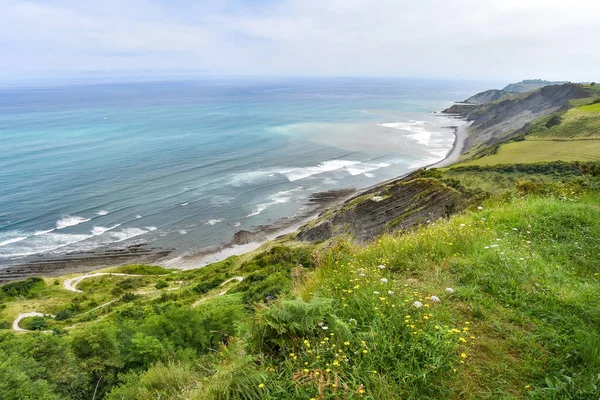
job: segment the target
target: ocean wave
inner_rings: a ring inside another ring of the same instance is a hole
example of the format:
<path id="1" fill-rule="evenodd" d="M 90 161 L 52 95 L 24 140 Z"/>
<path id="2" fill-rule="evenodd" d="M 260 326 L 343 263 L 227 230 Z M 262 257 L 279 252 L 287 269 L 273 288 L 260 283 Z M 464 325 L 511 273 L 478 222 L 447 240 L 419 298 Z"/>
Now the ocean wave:
<path id="1" fill-rule="evenodd" d="M 43 235 L 31 236 L 15 245 L 8 247 L 4 247 L 0 253 L 0 258 L 4 258 L 25 257 L 31 255 L 43 253 L 51 253 L 66 246 L 74 244 L 93 237 L 93 235 L 77 234 L 49 233 Z"/>
<path id="2" fill-rule="evenodd" d="M 85 218 L 77 216 L 71 216 L 67 215 L 62 218 L 56 222 L 56 229 L 63 229 L 69 227 L 78 225 L 85 222 L 90 221 L 90 218 Z"/>
<path id="3" fill-rule="evenodd" d="M 110 212 L 106 210 L 99 210 L 96 214 L 96 215 L 101 216 L 107 215 Z"/>
<path id="4" fill-rule="evenodd" d="M 307 178 L 311 176 L 324 173 L 338 170 L 346 168 L 360 163 L 360 161 L 340 160 L 329 160 L 319 164 L 315 166 L 306 167 L 302 168 L 294 168 L 287 170 L 281 170 L 280 173 L 287 177 L 287 179 L 291 182 Z"/>
<path id="5" fill-rule="evenodd" d="M 14 238 L 0 242 L 0 259 L 19 258 L 38 254 L 55 255 L 76 251 L 85 251 L 123 241 L 148 233 L 157 229 L 153 226 L 142 228 L 126 228 L 119 231 L 113 231 L 122 224 L 117 224 L 110 227 L 94 226 L 91 230 L 89 234 L 68 234 L 56 232 L 47 232 L 44 234 L 27 236 L 20 240 L 14 240 L 19 238 Z M 90 242 L 91 238 L 97 238 Z"/>
<path id="6" fill-rule="evenodd" d="M 54 231 L 56 229 L 51 229 L 47 230 L 41 230 L 35 231 L 33 235 L 36 236 L 43 235 Z"/>
<path id="7" fill-rule="evenodd" d="M 427 146 L 431 140 L 432 132 L 429 131 L 424 127 L 427 123 L 424 121 L 416 121 L 412 120 L 407 122 L 383 123 L 379 123 L 376 125 L 383 127 L 391 128 L 403 131 L 409 132 L 407 138 L 411 139 L 423 145 Z"/>
<path id="8" fill-rule="evenodd" d="M 366 174 L 373 171 L 391 166 L 393 164 L 385 163 L 362 163 L 360 164 L 344 168 L 350 175 L 354 176 L 362 174 Z"/>
<path id="9" fill-rule="evenodd" d="M 98 236 L 104 234 L 104 233 L 112 230 L 120 226 L 122 224 L 117 224 L 113 226 L 108 228 L 106 227 L 98 226 L 94 226 L 91 231 L 91 234 L 94 236 Z"/>
<path id="10" fill-rule="evenodd" d="M 211 219 L 207 221 L 206 220 L 205 225 L 209 225 L 213 226 L 223 221 L 220 219 Z"/>
<path id="11" fill-rule="evenodd" d="M 257 205 L 255 209 L 249 214 L 245 217 L 250 217 L 255 216 L 260 214 L 270 207 L 279 204 L 283 204 L 289 202 L 292 198 L 291 194 L 298 191 L 303 189 L 303 185 L 294 189 L 279 192 L 275 194 L 268 196 L 267 199 L 272 201 L 262 203 Z"/>
<path id="12" fill-rule="evenodd" d="M 16 237 L 2 241 L 0 243 L 0 247 L 2 247 L 10 244 L 19 242 L 28 238 L 28 236 L 19 236 L 21 237 Z"/>
<path id="13" fill-rule="evenodd" d="M 111 231 L 107 235 L 116 242 L 120 242 L 142 235 L 147 233 L 152 230 L 156 230 L 156 227 L 147 227 L 146 229 L 136 228 L 126 228 L 120 231 L 116 232 Z"/>

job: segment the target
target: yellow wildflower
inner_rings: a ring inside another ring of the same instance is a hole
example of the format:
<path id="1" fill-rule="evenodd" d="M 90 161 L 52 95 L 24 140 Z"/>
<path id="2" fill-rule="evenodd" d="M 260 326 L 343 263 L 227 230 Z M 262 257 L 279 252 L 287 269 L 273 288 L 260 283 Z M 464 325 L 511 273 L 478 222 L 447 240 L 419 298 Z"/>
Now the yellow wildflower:
<path id="1" fill-rule="evenodd" d="M 262 383 L 258 385 L 258 389 L 259 388 L 261 389 L 265 387 L 264 383 Z"/>

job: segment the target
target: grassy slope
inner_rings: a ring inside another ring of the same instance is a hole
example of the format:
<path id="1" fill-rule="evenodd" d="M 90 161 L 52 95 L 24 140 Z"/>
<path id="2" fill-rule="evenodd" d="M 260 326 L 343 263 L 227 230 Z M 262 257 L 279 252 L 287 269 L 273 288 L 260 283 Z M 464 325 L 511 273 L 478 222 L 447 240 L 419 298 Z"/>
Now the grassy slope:
<path id="1" fill-rule="evenodd" d="M 531 124 L 523 136 L 525 140 L 506 143 L 500 146 L 495 153 L 484 157 L 468 160 L 459 165 L 487 165 L 521 163 L 534 163 L 558 160 L 569 161 L 591 161 L 600 159 L 600 103 L 573 108 L 560 116 L 560 124 L 549 124 L 551 116 L 541 118 Z"/>

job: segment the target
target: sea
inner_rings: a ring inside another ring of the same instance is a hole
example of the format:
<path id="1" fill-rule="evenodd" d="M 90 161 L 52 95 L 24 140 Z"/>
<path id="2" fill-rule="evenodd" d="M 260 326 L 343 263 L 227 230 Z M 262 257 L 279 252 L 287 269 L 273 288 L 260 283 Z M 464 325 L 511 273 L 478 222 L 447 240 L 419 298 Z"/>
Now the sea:
<path id="1" fill-rule="evenodd" d="M 173 249 L 172 257 L 218 247 L 230 241 L 237 230 L 251 230 L 295 215 L 304 209 L 311 193 L 343 188 L 363 188 L 441 160 L 453 146 L 454 137 L 452 127 L 457 121 L 436 112 L 490 86 L 489 82 L 400 79 L 335 78 L 196 78 L 127 82 L 63 81 L 51 83 L 0 86 L 0 268 L 70 254 L 117 249 L 139 244 Z"/>

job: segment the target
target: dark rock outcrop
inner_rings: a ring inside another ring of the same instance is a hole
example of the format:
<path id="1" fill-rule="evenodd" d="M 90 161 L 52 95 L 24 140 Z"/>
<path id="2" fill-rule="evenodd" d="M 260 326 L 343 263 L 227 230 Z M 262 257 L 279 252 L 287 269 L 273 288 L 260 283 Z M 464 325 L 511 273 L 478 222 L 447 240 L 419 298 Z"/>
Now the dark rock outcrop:
<path id="1" fill-rule="evenodd" d="M 299 232 L 297 238 L 306 241 L 323 241 L 339 234 L 349 234 L 359 241 L 368 241 L 379 235 L 388 232 L 405 229 L 452 214 L 461 210 L 470 204 L 474 197 L 471 193 L 448 186 L 445 182 L 434 178 L 428 177 L 424 171 L 418 171 L 403 178 L 377 186 L 354 197 L 333 209 L 322 215 L 315 221 L 304 226 Z"/>

